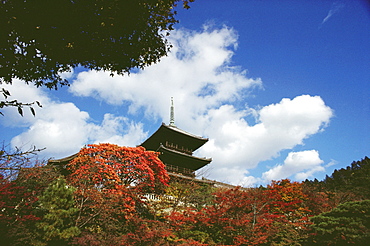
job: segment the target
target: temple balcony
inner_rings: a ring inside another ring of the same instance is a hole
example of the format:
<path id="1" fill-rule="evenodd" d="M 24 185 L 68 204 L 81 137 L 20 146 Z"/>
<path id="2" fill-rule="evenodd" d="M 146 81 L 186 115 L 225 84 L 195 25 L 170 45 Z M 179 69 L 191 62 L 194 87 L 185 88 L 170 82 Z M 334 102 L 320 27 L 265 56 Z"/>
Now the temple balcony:
<path id="1" fill-rule="evenodd" d="M 180 146 L 177 144 L 176 144 L 166 141 L 164 145 L 167 148 L 181 152 L 186 154 L 191 155 L 193 154 L 192 150 L 182 146 Z"/>
<path id="2" fill-rule="evenodd" d="M 172 165 L 166 164 L 164 165 L 167 167 L 165 167 L 168 172 L 176 173 L 184 175 L 190 177 L 195 177 L 195 173 L 194 170 L 193 170 L 186 168 Z"/>

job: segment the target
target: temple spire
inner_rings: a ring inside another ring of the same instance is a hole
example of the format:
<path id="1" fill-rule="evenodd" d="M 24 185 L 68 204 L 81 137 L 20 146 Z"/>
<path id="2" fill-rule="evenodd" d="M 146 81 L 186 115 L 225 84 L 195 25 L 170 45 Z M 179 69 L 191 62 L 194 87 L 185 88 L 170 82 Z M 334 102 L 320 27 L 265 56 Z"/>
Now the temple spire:
<path id="1" fill-rule="evenodd" d="M 175 123 L 174 114 L 174 110 L 173 97 L 171 97 L 171 101 L 170 116 L 170 122 L 169 126 L 171 126 L 176 127 Z"/>

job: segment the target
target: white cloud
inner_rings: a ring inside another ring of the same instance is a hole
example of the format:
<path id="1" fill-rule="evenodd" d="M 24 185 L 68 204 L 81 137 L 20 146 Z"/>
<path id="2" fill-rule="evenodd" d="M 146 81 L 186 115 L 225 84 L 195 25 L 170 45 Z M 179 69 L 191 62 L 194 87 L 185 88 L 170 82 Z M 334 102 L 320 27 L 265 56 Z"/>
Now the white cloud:
<path id="1" fill-rule="evenodd" d="M 175 105 L 183 105 L 183 107 L 176 107 L 176 121 L 183 123 L 188 129 L 194 124 L 189 119 L 199 118 L 200 115 L 206 114 L 208 110 L 220 106 L 226 102 L 230 102 L 240 99 L 244 91 L 262 83 L 260 79 L 251 79 L 246 77 L 246 72 L 237 67 L 231 65 L 231 58 L 234 53 L 232 49 L 237 46 L 237 36 L 234 30 L 226 27 L 213 30 L 206 26 L 204 32 L 194 32 L 183 30 L 174 31 L 170 37 L 170 41 L 174 46 L 171 53 L 159 63 L 149 67 L 142 71 L 126 76 L 118 76 L 110 77 L 108 73 L 91 71 L 80 73 L 69 89 L 72 93 L 79 96 L 90 96 L 113 105 L 119 105 L 125 102 L 130 102 L 130 113 L 135 113 L 138 108 L 144 108 L 148 117 L 159 117 L 163 119 L 168 119 L 169 99 L 173 96 L 175 100 Z"/>
<path id="2" fill-rule="evenodd" d="M 292 99 L 282 99 L 281 102 L 263 107 L 258 111 L 256 110 L 258 122 L 253 125 L 249 125 L 245 119 L 248 111 L 238 111 L 231 105 L 224 105 L 219 108 L 211 110 L 208 113 L 204 124 L 205 128 L 204 132 L 210 137 L 210 141 L 198 152 L 203 155 L 213 157 L 213 170 L 235 167 L 239 169 L 239 174 L 244 174 L 246 170 L 256 168 L 259 162 L 271 159 L 278 156 L 281 151 L 287 149 L 291 149 L 298 145 L 303 144 L 303 140 L 321 131 L 328 123 L 333 114 L 332 110 L 328 107 L 320 97 L 316 96 L 303 95 Z M 226 179 L 236 184 L 241 180 L 239 178 L 235 180 L 232 174 L 225 172 L 214 172 L 212 176 L 216 179 Z"/>
<path id="3" fill-rule="evenodd" d="M 344 3 L 340 2 L 337 1 L 332 4 L 332 6 L 327 15 L 322 21 L 320 27 L 325 23 L 334 15 L 338 13 L 345 5 Z"/>
<path id="4" fill-rule="evenodd" d="M 46 153 L 65 154 L 71 154 L 77 151 L 85 144 L 88 139 L 89 124 L 87 122 L 89 116 L 87 112 L 80 111 L 73 103 L 62 103 L 58 104 L 51 102 L 49 104 L 45 105 L 43 109 L 37 111 L 36 118 L 32 122 L 27 131 L 26 131 L 12 139 L 12 146 L 21 146 L 34 145 L 40 148 L 47 147 Z"/>
<path id="5" fill-rule="evenodd" d="M 17 79 L 13 81 L 12 85 L 6 84 L 2 84 L 1 86 L 8 90 L 11 96 L 6 100 L 11 101 L 16 99 L 18 102 L 27 103 L 31 103 L 36 100 L 42 105 L 46 105 L 50 103 L 50 101 L 46 93 L 42 90 L 37 88 L 32 85 L 29 85 Z M 4 113 L 5 117 L 0 117 L 0 121 L 2 125 L 9 127 L 17 127 L 28 126 L 30 122 L 35 121 L 35 118 L 27 107 L 24 107 L 23 112 L 24 117 L 20 117 L 20 116 L 17 110 L 13 107 L 10 107 L 1 109 Z M 42 110 L 36 104 L 32 107 L 37 111 Z"/>
<path id="6" fill-rule="evenodd" d="M 143 140 L 147 137 L 147 133 L 143 131 L 142 124 L 133 122 L 126 118 L 122 117 L 116 117 L 110 114 L 105 114 L 103 122 L 99 124 L 92 123 L 88 113 L 79 109 L 72 103 L 57 102 L 50 99 L 44 91 L 35 87 L 16 80 L 12 85 L 7 87 L 11 92 L 13 97 L 26 102 L 37 99 L 43 104 L 43 108 L 36 108 L 36 114 L 35 118 L 26 108 L 23 118 L 13 109 L 5 109 L 6 121 L 3 119 L 2 124 L 9 126 L 23 126 L 27 129 L 19 135 L 14 137 L 11 141 L 12 146 L 22 147 L 28 149 L 30 145 L 39 148 L 47 147 L 41 154 L 46 157 L 63 157 L 78 152 L 79 149 L 88 143 L 108 142 L 123 145 L 131 146 Z"/>
<path id="7" fill-rule="evenodd" d="M 325 165 L 326 168 L 329 167 L 333 166 L 338 164 L 338 161 L 331 159 L 329 163 Z"/>
<path id="8" fill-rule="evenodd" d="M 295 180 L 304 180 L 312 177 L 315 172 L 321 172 L 326 170 L 322 165 L 324 161 L 320 159 L 318 151 L 314 150 L 306 150 L 308 151 L 294 152 L 290 152 L 282 165 L 277 165 L 273 168 L 263 174 L 262 177 L 266 182 L 273 180 L 277 180 L 287 178 L 294 175 Z"/>
<path id="9" fill-rule="evenodd" d="M 147 138 L 147 133 L 143 129 L 143 125 L 140 123 L 136 123 L 131 121 L 125 117 L 116 117 L 111 114 L 105 114 L 103 122 L 99 125 L 94 125 L 92 128 L 92 134 L 94 137 L 90 136 L 90 139 L 94 139 L 94 143 L 112 143 L 117 144 L 123 146 L 134 146 L 141 142 Z"/>
<path id="10" fill-rule="evenodd" d="M 215 29 L 206 26 L 202 32 L 179 30 L 172 33 L 170 42 L 175 46 L 169 55 L 163 58 L 161 62 L 129 76 L 118 76 L 110 77 L 108 73 L 91 71 L 79 73 L 70 88 L 70 92 L 78 96 L 92 97 L 113 105 L 129 104 L 129 113 L 124 118 L 106 114 L 101 124 L 92 124 L 88 112 L 81 111 L 73 103 L 56 103 L 43 94 L 37 96 L 43 96 L 46 103 L 42 113 L 37 112 L 36 118 L 26 119 L 29 129 L 13 139 L 13 143 L 37 143 L 38 147 L 47 146 L 51 156 L 61 157 L 62 153 L 76 151 L 87 142 L 108 142 L 133 146 L 141 143 L 148 136 L 142 124 L 129 120 L 130 114 L 144 111 L 147 118 L 152 120 L 161 119 L 168 123 L 170 97 L 174 96 L 176 125 L 180 128 L 192 133 L 204 136 L 210 139 L 195 155 L 200 156 L 212 157 L 213 161 L 206 169 L 205 177 L 240 185 L 251 186 L 263 181 L 263 177 L 252 177 L 247 171 L 257 167 L 259 162 L 277 157 L 282 150 L 290 149 L 303 144 L 305 139 L 323 130 L 334 114 L 319 96 L 302 95 L 291 99 L 285 98 L 278 103 L 260 107 L 256 109 L 247 107 L 239 108 L 233 104 L 248 100 L 251 89 L 262 86 L 262 80 L 247 78 L 247 72 L 233 65 L 231 59 L 237 46 L 237 35 L 234 30 L 226 27 Z M 320 165 L 316 165 L 309 169 L 296 170 L 297 177 L 310 176 Z M 249 124 L 246 118 L 253 118 L 257 121 Z"/>

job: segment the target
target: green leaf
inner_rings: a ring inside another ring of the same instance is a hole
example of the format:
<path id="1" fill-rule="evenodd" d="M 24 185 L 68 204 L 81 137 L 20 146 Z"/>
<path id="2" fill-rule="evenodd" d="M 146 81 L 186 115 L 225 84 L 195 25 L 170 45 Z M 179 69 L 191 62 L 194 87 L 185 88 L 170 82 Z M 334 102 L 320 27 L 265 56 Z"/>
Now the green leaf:
<path id="1" fill-rule="evenodd" d="M 23 111 L 21 107 L 18 107 L 18 112 L 22 117 L 23 115 Z"/>
<path id="2" fill-rule="evenodd" d="M 5 98 L 6 100 L 7 98 L 7 97 L 11 95 L 9 91 L 4 88 L 2 88 L 3 94 Z"/>
<path id="3" fill-rule="evenodd" d="M 35 112 L 34 108 L 30 107 L 31 112 L 33 116 L 35 116 Z"/>

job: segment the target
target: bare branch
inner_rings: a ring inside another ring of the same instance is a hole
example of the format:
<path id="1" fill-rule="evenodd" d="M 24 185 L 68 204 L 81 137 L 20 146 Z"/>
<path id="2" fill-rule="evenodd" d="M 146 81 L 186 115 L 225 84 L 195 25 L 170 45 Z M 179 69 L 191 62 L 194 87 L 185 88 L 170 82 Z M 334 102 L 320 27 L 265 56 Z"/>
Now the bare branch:
<path id="1" fill-rule="evenodd" d="M 28 167 L 34 166 L 35 162 L 33 159 L 40 152 L 46 148 L 39 149 L 34 146 L 29 149 L 23 152 L 22 149 L 17 147 L 13 149 L 3 143 L 3 144 L 0 150 L 0 174 L 3 178 L 10 179 L 17 175 L 20 169 Z"/>

